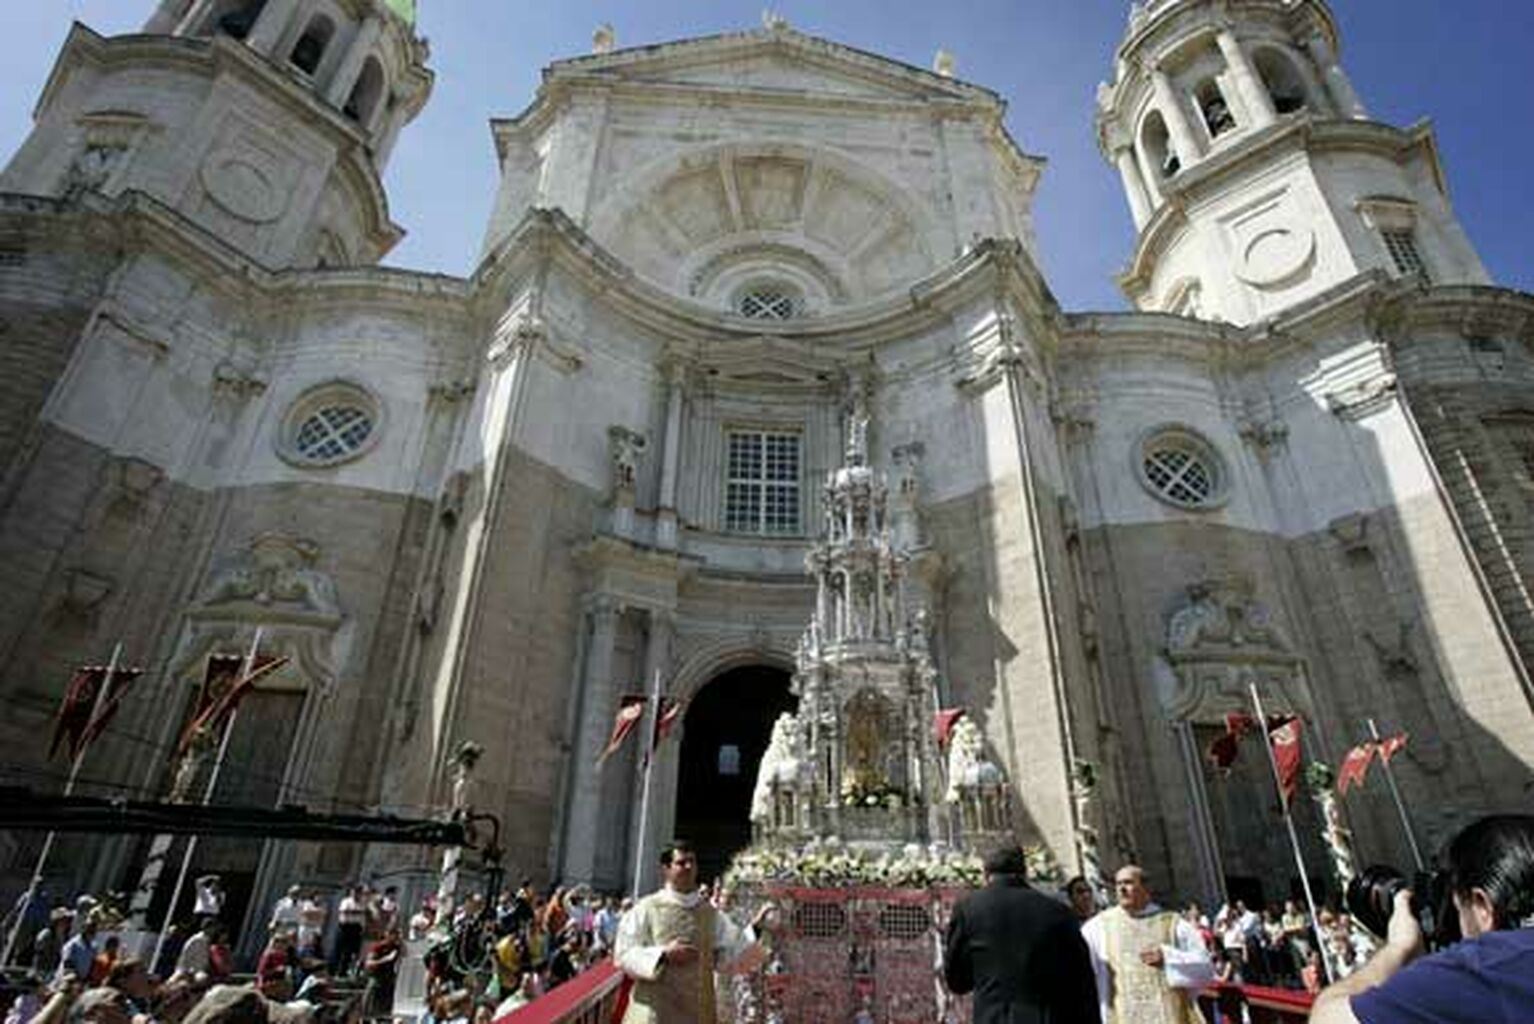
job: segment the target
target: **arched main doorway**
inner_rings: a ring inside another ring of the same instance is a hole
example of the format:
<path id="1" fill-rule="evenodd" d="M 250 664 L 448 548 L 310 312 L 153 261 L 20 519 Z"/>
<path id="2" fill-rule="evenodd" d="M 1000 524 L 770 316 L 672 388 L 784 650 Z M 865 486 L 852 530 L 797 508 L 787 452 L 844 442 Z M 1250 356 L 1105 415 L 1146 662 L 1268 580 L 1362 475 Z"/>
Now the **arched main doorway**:
<path id="1" fill-rule="evenodd" d="M 691 701 L 686 712 L 678 778 L 675 836 L 692 841 L 698 853 L 700 879 L 715 880 L 728 865 L 731 855 L 750 844 L 749 810 L 758 766 L 769 739 L 773 723 L 781 713 L 793 710 L 797 702 L 789 692 L 790 674 L 777 667 L 753 665 L 728 670 L 707 683 Z"/>

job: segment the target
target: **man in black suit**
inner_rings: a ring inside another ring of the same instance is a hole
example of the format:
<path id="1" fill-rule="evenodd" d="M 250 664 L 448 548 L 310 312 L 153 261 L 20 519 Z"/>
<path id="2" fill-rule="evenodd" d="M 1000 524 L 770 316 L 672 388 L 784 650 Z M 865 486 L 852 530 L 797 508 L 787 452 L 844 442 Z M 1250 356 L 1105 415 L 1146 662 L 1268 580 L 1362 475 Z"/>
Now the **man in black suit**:
<path id="1" fill-rule="evenodd" d="M 1026 881 L 1026 863 L 1022 849 L 1014 846 L 1000 848 L 984 858 L 987 886 L 961 900 L 953 910 L 946 937 L 945 978 L 950 991 L 961 994 L 974 991 L 973 1024 L 1097 1024 L 1100 1012 L 1088 951 L 1070 909 L 1030 888 Z"/>

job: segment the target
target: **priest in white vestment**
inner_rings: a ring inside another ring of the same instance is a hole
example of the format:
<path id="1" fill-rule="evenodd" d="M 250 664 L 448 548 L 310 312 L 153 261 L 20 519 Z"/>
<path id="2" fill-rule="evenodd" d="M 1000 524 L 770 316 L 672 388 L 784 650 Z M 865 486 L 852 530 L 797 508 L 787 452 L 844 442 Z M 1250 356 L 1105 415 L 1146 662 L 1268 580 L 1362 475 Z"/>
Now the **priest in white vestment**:
<path id="1" fill-rule="evenodd" d="M 640 900 L 620 919 L 615 946 L 615 962 L 634 982 L 623 1024 L 716 1024 L 715 971 L 748 970 L 763 957 L 756 935 L 772 906 L 766 903 L 744 930 L 697 892 L 696 855 L 685 843 L 673 842 L 660 855 L 665 886 Z"/>
<path id="2" fill-rule="evenodd" d="M 1133 865 L 1121 868 L 1114 878 L 1118 905 L 1094 916 L 1081 929 L 1090 953 L 1097 984 L 1102 1024 L 1202 1024 L 1203 1019 L 1194 1004 L 1197 992 L 1214 980 L 1213 963 L 1196 928 L 1175 912 L 1164 910 L 1152 902 L 1142 869 Z"/>

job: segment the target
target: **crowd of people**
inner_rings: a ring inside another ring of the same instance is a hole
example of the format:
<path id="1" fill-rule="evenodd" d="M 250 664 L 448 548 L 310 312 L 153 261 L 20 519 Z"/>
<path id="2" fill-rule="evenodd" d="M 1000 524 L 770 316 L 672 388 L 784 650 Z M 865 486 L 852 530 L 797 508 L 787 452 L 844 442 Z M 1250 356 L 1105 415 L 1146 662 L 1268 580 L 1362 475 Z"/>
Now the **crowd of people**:
<path id="1" fill-rule="evenodd" d="M 488 914 L 480 897 L 473 894 L 454 910 L 452 921 L 439 921 L 435 900 L 428 899 L 410 922 L 411 939 L 426 942 L 427 1010 L 433 1022 L 488 1021 L 528 1003 L 608 956 L 614 946 L 620 917 L 633 905 L 631 899 L 596 894 L 587 886 L 558 888 L 546 897 L 527 879 L 513 891 L 502 892 Z"/>
<path id="2" fill-rule="evenodd" d="M 1222 981 L 1319 992 L 1326 980 L 1322 957 L 1329 954 L 1334 977 L 1345 977 L 1374 952 L 1377 942 L 1344 911 L 1323 905 L 1315 919 L 1293 898 L 1281 905 L 1273 904 L 1259 912 L 1238 899 L 1220 908 L 1211 921 L 1195 902 L 1184 909 L 1183 915 L 1198 931 L 1215 965 L 1217 978 Z"/>
<path id="3" fill-rule="evenodd" d="M 579 886 L 543 896 L 529 880 L 487 904 L 474 894 L 448 908 L 428 897 L 404 923 L 397 891 L 352 885 L 331 908 L 321 893 L 294 886 L 275 904 L 265 924 L 269 936 L 252 977 L 236 976 L 215 878 L 198 880 L 196 927 L 164 937 L 154 961 L 122 947 L 123 916 L 116 901 L 86 897 L 8 922 L 22 941 L 12 962 L 29 968 L 14 990 L 4 1024 L 346 1024 L 389 1018 L 406 950 L 420 953 L 424 974 L 422 1016 L 426 1024 L 486 1024 L 560 986 L 609 955 L 633 981 L 633 1004 L 626 1019 L 672 1023 L 657 1007 L 713 1004 L 712 985 L 687 981 L 685 968 L 698 962 L 697 934 L 712 933 L 713 966 L 758 957 L 772 905 L 764 903 L 748 926 L 731 920 L 724 895 L 696 885 L 696 860 L 687 844 L 673 841 L 661 856 L 666 885 L 637 904 Z M 1454 900 L 1462 940 L 1428 956 L 1408 893 L 1396 893 L 1387 936 L 1372 936 L 1345 911 L 1324 907 L 1313 921 L 1296 900 L 1258 910 L 1234 899 L 1208 918 L 1195 903 L 1175 912 L 1155 904 L 1143 869 L 1125 865 L 1114 877 L 1115 902 L 1105 910 L 1086 879 L 1073 878 L 1053 901 L 1028 886 L 1022 850 L 1004 847 L 986 860 L 987 887 L 956 905 L 946 931 L 944 973 L 952 992 L 975 992 L 975 1021 L 1036 1019 L 987 1015 L 988 1008 L 1070 1006 L 1068 1014 L 1037 1018 L 1181 1023 L 1193 1019 L 1195 995 L 1217 981 L 1303 988 L 1317 994 L 1317 1021 L 1374 1024 L 1402 1005 L 1438 1001 L 1448 1020 L 1522 1020 L 1494 1014 L 1497 1006 L 1534 1006 L 1534 816 L 1509 816 L 1476 822 L 1451 843 L 1443 879 Z M 1039 949 L 1050 968 L 1040 972 L 1023 963 L 1027 949 Z"/>
<path id="4" fill-rule="evenodd" d="M 323 892 L 294 885 L 275 903 L 265 923 L 267 939 L 251 974 L 237 974 L 229 931 L 221 917 L 223 894 L 215 875 L 197 880 L 192 921 L 169 927 L 155 954 L 130 955 L 121 948 L 125 922 L 119 900 L 82 896 L 72 904 L 48 907 L 46 898 L 19 903 L 5 927 L 16 929 L 6 1024 L 180 1024 L 207 1002 L 231 1012 L 261 1011 L 269 1021 L 389 1019 L 406 949 L 424 950 L 427 1018 L 437 1023 L 487 1021 L 563 983 L 610 952 L 624 905 L 615 897 L 599 897 L 585 887 L 558 890 L 545 898 L 528 882 L 501 896 L 487 914 L 482 897 L 472 895 L 441 916 L 436 897 L 427 897 L 408 921 L 402 921 L 397 888 L 351 885 L 332 903 Z M 236 1001 L 225 989 L 246 991 L 260 1002 Z"/>

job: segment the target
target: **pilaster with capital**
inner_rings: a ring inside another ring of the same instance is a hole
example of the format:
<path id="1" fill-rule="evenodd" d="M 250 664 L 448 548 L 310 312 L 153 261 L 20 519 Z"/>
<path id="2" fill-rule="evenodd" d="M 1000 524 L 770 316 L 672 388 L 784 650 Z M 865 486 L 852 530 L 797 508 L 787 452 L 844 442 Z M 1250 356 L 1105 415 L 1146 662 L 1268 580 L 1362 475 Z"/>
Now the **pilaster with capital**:
<path id="1" fill-rule="evenodd" d="M 1274 122 L 1277 114 L 1267 90 L 1238 40 L 1228 27 L 1216 33 L 1216 41 L 1224 59 L 1243 108 L 1249 119 L 1250 128 L 1260 129 Z"/>
<path id="2" fill-rule="evenodd" d="M 606 739 L 616 706 L 613 683 L 614 650 L 620 607 L 611 596 L 598 594 L 587 598 L 586 617 L 589 637 L 580 685 L 580 713 L 574 750 L 574 777 L 569 802 L 570 814 L 564 846 L 565 856 L 561 874 L 568 882 L 590 882 L 594 873 L 601 809 L 601 775 L 603 768 L 596 763 Z"/>
<path id="3" fill-rule="evenodd" d="M 678 538 L 677 491 L 680 462 L 680 452 L 683 406 L 685 401 L 686 371 L 680 360 L 674 360 L 667 368 L 666 379 L 667 397 L 665 434 L 663 443 L 661 480 L 657 511 L 656 545 L 663 550 L 675 550 Z"/>

